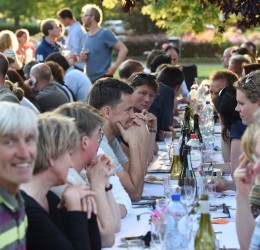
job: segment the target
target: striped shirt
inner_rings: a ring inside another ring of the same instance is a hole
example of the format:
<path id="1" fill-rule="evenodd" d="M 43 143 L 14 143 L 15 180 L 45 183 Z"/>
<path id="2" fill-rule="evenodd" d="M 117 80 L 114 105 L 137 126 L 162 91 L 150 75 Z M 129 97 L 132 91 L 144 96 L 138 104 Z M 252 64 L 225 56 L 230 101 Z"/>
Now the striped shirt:
<path id="1" fill-rule="evenodd" d="M 19 192 L 16 197 L 16 199 L 7 192 L 7 191 L 0 187 L 0 249 L 11 250 L 26 250 L 26 233 L 28 221 L 27 223 L 27 217 L 25 213 L 24 201 Z"/>

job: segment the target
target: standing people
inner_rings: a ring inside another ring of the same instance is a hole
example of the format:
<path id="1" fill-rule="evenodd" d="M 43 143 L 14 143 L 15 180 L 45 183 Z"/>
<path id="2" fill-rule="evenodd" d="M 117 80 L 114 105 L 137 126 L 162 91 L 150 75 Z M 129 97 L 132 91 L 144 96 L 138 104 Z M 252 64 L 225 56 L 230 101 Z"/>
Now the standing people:
<path id="1" fill-rule="evenodd" d="M 83 28 L 78 21 L 77 21 L 72 12 L 69 8 L 63 8 L 57 12 L 57 16 L 59 20 L 67 29 L 68 26 L 68 35 L 65 41 L 65 48 L 73 53 L 77 54 L 77 56 L 80 52 L 81 48 L 80 49 L 81 41 L 85 32 Z"/>
<path id="2" fill-rule="evenodd" d="M 60 28 L 58 23 L 57 20 L 53 19 L 47 19 L 42 21 L 41 26 L 41 31 L 44 35 L 41 42 L 36 49 L 35 57 L 37 62 L 44 62 L 46 57 L 50 54 L 54 52 L 60 52 L 61 48 L 60 45 L 55 42 L 55 39 L 60 36 L 61 32 L 61 28 Z"/>
<path id="3" fill-rule="evenodd" d="M 0 181 L 0 249 L 8 249 L 12 250 L 19 249 L 26 249 L 25 236 L 27 229 L 27 218 L 25 212 L 24 203 L 19 190 L 20 184 L 27 182 L 31 179 L 37 152 L 37 140 L 38 136 L 37 121 L 37 117 L 35 113 L 27 108 L 17 104 L 6 102 L 1 102 L 0 107 L 0 172 L 1 170 Z"/>
<path id="4" fill-rule="evenodd" d="M 0 101 L 7 101 L 17 103 L 19 104 L 20 103 L 17 97 L 16 96 L 5 83 L 9 64 L 7 59 L 5 55 L 0 52 Z"/>
<path id="5" fill-rule="evenodd" d="M 29 41 L 29 31 L 26 29 L 18 29 L 15 33 L 16 36 L 19 44 L 17 51 L 16 49 L 16 53 L 18 56 L 18 60 L 24 65 L 33 60 L 34 59 L 35 49 L 32 43 L 30 42 Z"/>
<path id="6" fill-rule="evenodd" d="M 82 51 L 79 58 L 87 64 L 87 73 L 92 83 L 93 83 L 98 79 L 105 76 L 113 76 L 120 64 L 124 59 L 128 51 L 126 47 L 122 42 L 118 40 L 112 32 L 100 26 L 102 19 L 103 15 L 101 9 L 97 6 L 93 4 L 87 4 L 82 8 L 83 14 L 82 21 L 85 27 L 88 31 L 83 38 L 82 43 L 82 48 L 86 49 L 90 52 L 86 54 Z M 113 49 L 118 51 L 117 59 L 111 67 L 112 53 Z"/>

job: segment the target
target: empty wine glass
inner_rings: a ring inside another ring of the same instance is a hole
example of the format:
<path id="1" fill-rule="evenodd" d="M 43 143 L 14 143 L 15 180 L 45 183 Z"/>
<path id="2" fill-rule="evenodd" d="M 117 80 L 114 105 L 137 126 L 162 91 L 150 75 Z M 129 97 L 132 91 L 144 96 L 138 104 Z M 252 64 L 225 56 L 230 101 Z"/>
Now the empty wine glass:
<path id="1" fill-rule="evenodd" d="M 170 161 L 170 151 L 172 140 L 172 132 L 170 131 L 163 131 L 164 141 L 166 145 L 167 150 L 169 159 Z"/>
<path id="2" fill-rule="evenodd" d="M 194 178 L 190 178 L 186 177 L 188 178 L 184 178 L 183 195 L 185 197 L 185 201 L 184 203 L 188 206 L 186 207 L 190 207 L 194 201 L 196 193 L 196 179 Z"/>

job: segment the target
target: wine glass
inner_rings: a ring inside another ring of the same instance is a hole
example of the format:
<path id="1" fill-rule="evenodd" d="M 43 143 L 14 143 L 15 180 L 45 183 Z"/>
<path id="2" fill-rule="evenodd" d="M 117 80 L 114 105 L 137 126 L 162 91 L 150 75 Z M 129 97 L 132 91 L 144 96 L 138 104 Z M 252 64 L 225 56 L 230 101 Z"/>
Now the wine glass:
<path id="1" fill-rule="evenodd" d="M 184 179 L 184 187 L 183 185 L 184 192 L 183 190 L 185 197 L 186 201 L 183 203 L 186 203 L 187 207 L 190 207 L 194 201 L 196 193 L 196 178 L 192 178 L 186 177 Z"/>
<path id="2" fill-rule="evenodd" d="M 170 149 L 172 141 L 172 132 L 170 131 L 163 131 L 163 135 L 164 141 L 166 145 L 169 159 L 170 161 Z"/>
<path id="3" fill-rule="evenodd" d="M 81 52 L 79 53 L 82 53 L 87 56 L 90 52 L 89 53 L 89 48 L 85 45 L 83 45 L 81 49 Z M 87 69 L 86 62 L 84 62 L 84 70 L 83 70 L 85 74 L 87 73 Z"/>

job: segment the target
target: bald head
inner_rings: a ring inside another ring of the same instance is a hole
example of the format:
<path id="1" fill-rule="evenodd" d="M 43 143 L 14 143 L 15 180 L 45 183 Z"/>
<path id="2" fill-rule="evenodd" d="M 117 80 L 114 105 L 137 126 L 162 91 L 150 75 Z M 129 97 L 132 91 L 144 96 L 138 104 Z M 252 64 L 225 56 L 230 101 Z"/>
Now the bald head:
<path id="1" fill-rule="evenodd" d="M 34 76 L 37 80 L 38 81 L 45 81 L 50 82 L 51 78 L 51 70 L 48 65 L 47 65 L 44 63 L 39 63 L 32 67 L 30 72 L 30 76 Z"/>
<path id="2" fill-rule="evenodd" d="M 141 63 L 138 61 L 130 59 L 124 61 L 121 65 L 119 69 L 119 75 L 121 79 L 128 79 L 133 73 L 142 72 L 143 72 L 144 69 Z"/>

